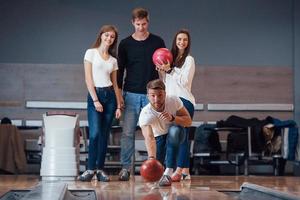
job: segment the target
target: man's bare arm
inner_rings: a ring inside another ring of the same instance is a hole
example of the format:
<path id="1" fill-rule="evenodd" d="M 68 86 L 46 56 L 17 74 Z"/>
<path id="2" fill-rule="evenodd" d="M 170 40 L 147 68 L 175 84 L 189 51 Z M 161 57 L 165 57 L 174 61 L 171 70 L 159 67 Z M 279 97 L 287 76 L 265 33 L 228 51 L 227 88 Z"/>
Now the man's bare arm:
<path id="1" fill-rule="evenodd" d="M 189 113 L 185 107 L 183 107 L 177 111 L 176 114 L 174 121 L 175 123 L 184 127 L 188 127 L 191 126 L 192 122 L 192 120 L 189 114 Z"/>
<path id="2" fill-rule="evenodd" d="M 191 126 L 192 120 L 188 112 L 185 107 L 183 107 L 177 111 L 176 114 L 177 115 L 171 115 L 170 113 L 166 112 L 162 112 L 159 116 L 160 119 L 164 121 L 174 122 L 178 125 L 185 127 L 187 127 Z"/>
<path id="3" fill-rule="evenodd" d="M 150 125 L 146 125 L 141 127 L 143 136 L 144 136 L 145 140 L 146 147 L 149 159 L 151 156 L 152 158 L 156 158 L 156 142 L 152 129 Z"/>

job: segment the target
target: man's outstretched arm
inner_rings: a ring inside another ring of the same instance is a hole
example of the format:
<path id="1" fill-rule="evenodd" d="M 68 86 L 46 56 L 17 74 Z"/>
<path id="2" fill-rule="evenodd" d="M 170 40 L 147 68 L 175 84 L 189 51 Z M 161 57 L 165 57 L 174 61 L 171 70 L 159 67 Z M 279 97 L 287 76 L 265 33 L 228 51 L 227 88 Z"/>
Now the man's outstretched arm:
<path id="1" fill-rule="evenodd" d="M 145 140 L 146 147 L 148 155 L 148 158 L 156 158 L 156 142 L 152 129 L 150 125 L 146 125 L 141 127 L 143 136 L 144 136 Z"/>

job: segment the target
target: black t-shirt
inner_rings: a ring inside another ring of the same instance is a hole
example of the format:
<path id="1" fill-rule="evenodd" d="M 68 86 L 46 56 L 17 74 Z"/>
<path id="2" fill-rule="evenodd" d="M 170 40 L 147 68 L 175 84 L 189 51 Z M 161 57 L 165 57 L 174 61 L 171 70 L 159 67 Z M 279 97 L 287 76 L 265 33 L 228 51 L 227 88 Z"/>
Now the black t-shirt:
<path id="1" fill-rule="evenodd" d="M 118 68 L 119 66 L 118 75 L 118 84 L 121 89 L 123 85 L 124 74 L 126 70 L 123 90 L 135 93 L 146 94 L 146 86 L 149 81 L 153 80 L 158 78 L 158 73 L 155 69 L 155 66 L 152 61 L 152 55 L 156 49 L 165 47 L 165 43 L 160 37 L 150 33 L 147 39 L 142 41 L 137 41 L 131 36 L 124 39 L 120 42 L 118 50 Z"/>

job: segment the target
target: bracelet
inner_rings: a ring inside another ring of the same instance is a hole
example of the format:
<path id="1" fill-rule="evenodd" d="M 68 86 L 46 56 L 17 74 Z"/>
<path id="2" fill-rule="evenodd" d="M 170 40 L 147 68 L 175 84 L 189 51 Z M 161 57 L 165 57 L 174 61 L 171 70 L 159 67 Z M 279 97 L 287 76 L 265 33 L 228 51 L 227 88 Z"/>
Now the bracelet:
<path id="1" fill-rule="evenodd" d="M 117 109 L 122 110 L 121 108 L 117 108 Z"/>
<path id="2" fill-rule="evenodd" d="M 165 72 L 169 74 L 172 72 L 173 68 L 171 68 L 167 71 Z"/>
<path id="3" fill-rule="evenodd" d="M 99 102 L 99 100 L 93 100 L 93 102 Z"/>
<path id="4" fill-rule="evenodd" d="M 155 157 L 153 156 L 149 156 L 148 159 L 155 159 Z"/>

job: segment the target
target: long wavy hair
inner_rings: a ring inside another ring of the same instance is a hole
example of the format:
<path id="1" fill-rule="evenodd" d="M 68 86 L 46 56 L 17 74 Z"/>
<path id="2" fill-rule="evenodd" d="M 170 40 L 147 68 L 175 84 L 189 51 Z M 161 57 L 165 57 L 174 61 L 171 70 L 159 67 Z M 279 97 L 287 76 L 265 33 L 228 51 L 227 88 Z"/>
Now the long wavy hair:
<path id="1" fill-rule="evenodd" d="M 191 38 L 188 30 L 186 29 L 180 29 L 175 35 L 174 39 L 173 40 L 172 47 L 171 51 L 174 59 L 172 66 L 175 67 L 181 68 L 184 63 L 184 62 L 190 51 L 191 43 Z M 177 36 L 182 33 L 185 34 L 188 36 L 188 44 L 184 51 L 183 55 L 180 58 L 179 55 L 179 50 L 176 44 Z"/>
<path id="2" fill-rule="evenodd" d="M 109 54 L 116 58 L 117 54 L 117 46 L 118 36 L 118 32 L 116 27 L 112 25 L 103 25 L 100 29 L 96 39 L 92 46 L 92 48 L 98 48 L 100 46 L 101 42 L 101 38 L 102 34 L 106 32 L 113 31 L 115 33 L 115 37 L 114 41 L 110 46 L 108 50 Z"/>

